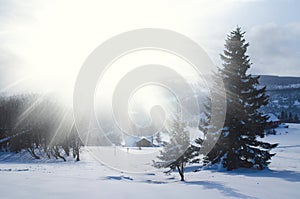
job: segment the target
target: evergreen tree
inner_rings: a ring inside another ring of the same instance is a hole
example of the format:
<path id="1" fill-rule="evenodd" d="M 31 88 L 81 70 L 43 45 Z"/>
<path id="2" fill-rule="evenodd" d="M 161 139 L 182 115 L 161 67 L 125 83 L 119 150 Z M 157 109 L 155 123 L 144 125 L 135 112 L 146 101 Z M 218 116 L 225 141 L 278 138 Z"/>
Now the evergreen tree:
<path id="1" fill-rule="evenodd" d="M 299 123 L 299 119 L 297 114 L 295 114 L 294 118 L 294 122 L 297 123 Z"/>
<path id="2" fill-rule="evenodd" d="M 155 136 L 155 139 L 158 144 L 161 144 L 162 140 L 160 131 L 158 131 Z"/>
<path id="3" fill-rule="evenodd" d="M 292 112 L 289 112 L 288 122 L 292 123 L 294 119 L 293 120 L 293 116 Z"/>
<path id="4" fill-rule="evenodd" d="M 160 153 L 159 157 L 158 155 L 159 162 L 154 162 L 154 166 L 158 168 L 167 168 L 171 169 L 167 171 L 167 173 L 177 169 L 178 172 L 181 178 L 181 181 L 184 181 L 184 169 L 187 163 L 197 162 L 198 159 L 194 158 L 198 156 L 199 147 L 196 151 L 195 146 L 191 146 L 189 136 L 189 132 L 185 130 L 185 124 L 181 121 L 177 118 L 173 123 L 171 134 L 170 142 L 166 145 Z"/>
<path id="5" fill-rule="evenodd" d="M 268 101 L 268 98 L 265 94 L 265 87 L 258 89 L 259 77 L 255 77 L 250 74 L 247 74 L 247 70 L 250 68 L 251 64 L 249 57 L 246 53 L 249 43 L 246 42 L 244 38 L 244 34 L 238 26 L 236 29 L 229 34 L 226 40 L 224 54 L 220 55 L 223 62 L 223 68 L 219 68 L 219 77 L 222 78 L 226 92 L 226 102 L 227 108 L 224 127 L 217 143 L 211 151 L 206 156 L 206 161 L 214 163 L 220 163 L 228 170 L 236 169 L 241 167 L 262 169 L 268 165 L 271 158 L 274 154 L 269 153 L 271 149 L 275 148 L 278 144 L 271 144 L 257 140 L 258 136 L 263 139 L 267 125 L 267 116 L 258 110 L 262 106 L 267 105 Z M 209 132 L 210 125 L 204 126 L 205 131 Z"/>
<path id="6" fill-rule="evenodd" d="M 285 122 L 286 120 L 286 116 L 287 118 L 286 113 L 285 111 L 281 111 L 281 113 L 280 118 L 282 122 Z"/>
<path id="7" fill-rule="evenodd" d="M 222 155 L 224 153 L 222 148 L 219 145 L 218 140 L 223 128 L 224 120 L 226 112 L 226 107 L 225 92 L 220 86 L 222 80 L 221 76 L 217 73 L 215 73 L 211 84 L 210 95 L 207 99 L 207 103 L 204 105 L 205 109 L 205 119 L 202 119 L 199 124 L 199 130 L 203 132 L 203 137 L 195 140 L 195 143 L 202 147 L 199 153 L 205 157 L 203 161 L 204 164 L 212 163 L 213 164 L 219 162 Z M 210 157 L 212 158 L 208 158 L 207 153 Z M 214 99 L 214 104 L 213 102 Z"/>

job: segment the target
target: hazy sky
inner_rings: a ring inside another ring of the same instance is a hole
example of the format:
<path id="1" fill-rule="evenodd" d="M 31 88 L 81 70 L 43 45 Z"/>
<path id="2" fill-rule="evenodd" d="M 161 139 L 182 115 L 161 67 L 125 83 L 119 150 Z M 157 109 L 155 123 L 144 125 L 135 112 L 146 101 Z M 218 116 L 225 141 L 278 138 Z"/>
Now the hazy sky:
<path id="1" fill-rule="evenodd" d="M 35 77 L 33 84 L 42 85 L 44 89 L 55 85 L 61 87 L 71 86 L 81 65 L 91 51 L 107 39 L 117 34 L 137 28 L 162 28 L 176 31 L 189 37 L 201 45 L 217 66 L 221 65 L 219 54 L 223 51 L 224 40 L 227 34 L 239 24 L 246 33 L 246 38 L 250 43 L 249 52 L 253 65 L 251 72 L 255 74 L 267 74 L 289 76 L 300 76 L 300 0 L 209 0 L 205 1 L 193 0 L 185 1 L 181 0 L 121 1 L 91 1 L 53 0 L 37 1 L 0 0 L 0 59 L 1 87 L 7 90 L 15 84 L 21 84 L 23 79 Z"/>

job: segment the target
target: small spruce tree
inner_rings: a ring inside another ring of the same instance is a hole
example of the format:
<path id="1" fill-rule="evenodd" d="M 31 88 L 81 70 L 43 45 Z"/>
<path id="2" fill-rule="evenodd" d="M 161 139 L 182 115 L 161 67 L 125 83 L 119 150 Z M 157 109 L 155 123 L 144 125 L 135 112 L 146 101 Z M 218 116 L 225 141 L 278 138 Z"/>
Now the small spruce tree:
<path id="1" fill-rule="evenodd" d="M 170 142 L 166 145 L 160 153 L 160 154 L 157 158 L 161 161 L 154 161 L 154 166 L 157 168 L 169 168 L 169 170 L 165 173 L 169 173 L 174 170 L 177 170 L 180 176 L 182 182 L 183 180 L 184 182 L 184 170 L 187 163 L 190 163 L 197 162 L 198 150 L 195 150 L 196 146 L 191 146 L 190 142 L 189 133 L 185 128 L 186 127 L 184 123 L 177 118 L 173 123 L 172 126 Z"/>
<path id="2" fill-rule="evenodd" d="M 158 131 L 155 136 L 155 139 L 158 145 L 160 145 L 162 141 L 161 135 L 160 131 Z"/>

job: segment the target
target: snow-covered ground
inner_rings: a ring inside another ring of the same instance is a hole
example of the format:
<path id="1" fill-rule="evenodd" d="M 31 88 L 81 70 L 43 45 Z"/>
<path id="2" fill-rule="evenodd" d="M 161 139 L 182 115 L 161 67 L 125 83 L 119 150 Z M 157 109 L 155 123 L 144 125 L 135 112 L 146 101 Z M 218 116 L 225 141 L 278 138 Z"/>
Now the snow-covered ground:
<path id="1" fill-rule="evenodd" d="M 64 162 L 60 160 L 32 160 L 23 154 L 0 154 L 0 199 L 11 198 L 65 198 L 108 198 L 112 199 L 117 198 L 143 199 L 164 198 L 300 198 L 300 124 L 290 124 L 288 129 L 282 128 L 277 130 L 277 135 L 270 135 L 266 139 L 271 142 L 280 143 L 279 147 L 273 151 L 277 153 L 268 169 L 261 171 L 241 169 L 233 172 L 219 171 L 215 169 L 206 169 L 196 173 L 192 172 L 193 168 L 189 168 L 186 174 L 186 182 L 180 182 L 177 172 L 167 176 L 159 170 L 153 170 L 141 173 L 128 173 L 114 170 L 103 165 L 94 159 L 89 151 L 84 149 L 81 155 L 83 161 L 77 162 L 72 161 Z M 115 153 L 114 149 L 111 153 Z"/>

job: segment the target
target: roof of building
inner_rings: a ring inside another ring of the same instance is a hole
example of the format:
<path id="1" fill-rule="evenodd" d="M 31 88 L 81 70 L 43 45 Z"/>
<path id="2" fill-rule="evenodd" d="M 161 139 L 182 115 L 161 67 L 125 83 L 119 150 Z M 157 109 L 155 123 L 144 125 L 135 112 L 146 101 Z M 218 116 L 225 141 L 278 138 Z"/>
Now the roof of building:
<path id="1" fill-rule="evenodd" d="M 272 113 L 268 113 L 267 116 L 269 117 L 267 121 L 268 122 L 276 122 L 281 121 Z"/>

